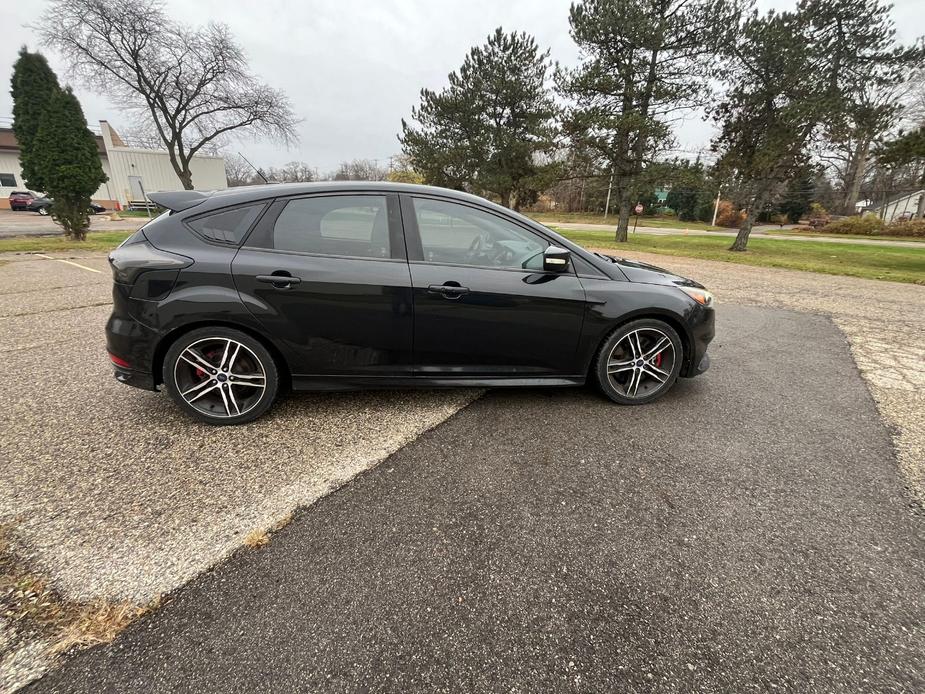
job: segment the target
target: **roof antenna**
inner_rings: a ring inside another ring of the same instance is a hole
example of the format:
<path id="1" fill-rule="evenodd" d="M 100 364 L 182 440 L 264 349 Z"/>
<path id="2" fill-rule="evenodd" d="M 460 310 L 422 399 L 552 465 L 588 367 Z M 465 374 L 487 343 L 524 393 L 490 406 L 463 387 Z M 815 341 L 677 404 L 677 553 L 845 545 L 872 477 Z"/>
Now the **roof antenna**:
<path id="1" fill-rule="evenodd" d="M 256 167 L 239 151 L 238 153 L 247 164 L 251 166 L 251 167 L 263 181 L 265 184 L 269 184 L 269 180 L 266 177 L 261 170 Z"/>

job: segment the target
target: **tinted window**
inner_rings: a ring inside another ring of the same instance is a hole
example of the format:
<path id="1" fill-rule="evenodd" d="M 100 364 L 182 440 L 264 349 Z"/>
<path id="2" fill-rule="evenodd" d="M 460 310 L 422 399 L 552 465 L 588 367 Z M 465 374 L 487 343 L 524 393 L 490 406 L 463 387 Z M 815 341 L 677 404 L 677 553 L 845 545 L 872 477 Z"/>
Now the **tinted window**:
<path id="1" fill-rule="evenodd" d="M 262 211 L 264 203 L 240 207 L 194 219 L 188 222 L 189 226 L 200 235 L 208 240 L 231 244 L 239 244 Z"/>
<path id="2" fill-rule="evenodd" d="M 463 205 L 443 201 L 415 198 L 414 206 L 420 234 L 424 259 L 429 262 L 503 268 L 518 268 L 538 270 L 543 268 L 543 252 L 549 244 L 543 238 L 497 216 Z"/>
<path id="3" fill-rule="evenodd" d="M 331 196 L 297 199 L 289 202 L 277 218 L 271 237 L 267 243 L 271 247 L 278 250 L 316 254 L 376 258 L 390 258 L 389 227 L 386 198 L 382 196 Z"/>
<path id="4" fill-rule="evenodd" d="M 0 186 L 5 187 L 13 187 L 17 186 L 14 174 L 10 173 L 0 173 Z"/>

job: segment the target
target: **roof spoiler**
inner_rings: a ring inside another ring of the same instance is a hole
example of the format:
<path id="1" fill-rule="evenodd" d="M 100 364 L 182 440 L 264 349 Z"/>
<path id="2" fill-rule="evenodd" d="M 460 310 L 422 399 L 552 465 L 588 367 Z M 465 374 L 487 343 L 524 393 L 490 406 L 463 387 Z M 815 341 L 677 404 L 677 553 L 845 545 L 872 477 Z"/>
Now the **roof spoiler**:
<path id="1" fill-rule="evenodd" d="M 158 205 L 174 212 L 182 211 L 200 204 L 206 200 L 208 196 L 205 192 L 184 190 L 185 191 L 169 191 L 149 193 L 147 197 L 153 202 Z"/>

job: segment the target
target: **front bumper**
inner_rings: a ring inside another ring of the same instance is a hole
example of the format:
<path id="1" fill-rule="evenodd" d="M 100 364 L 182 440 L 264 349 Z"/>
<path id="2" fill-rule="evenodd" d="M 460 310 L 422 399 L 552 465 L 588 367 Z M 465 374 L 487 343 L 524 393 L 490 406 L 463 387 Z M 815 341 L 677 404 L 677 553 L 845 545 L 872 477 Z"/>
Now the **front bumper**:
<path id="1" fill-rule="evenodd" d="M 710 360 L 707 350 L 710 343 L 715 335 L 715 311 L 713 307 L 704 308 L 700 307 L 691 317 L 689 322 L 691 349 L 690 359 L 685 365 L 680 374 L 683 377 L 694 377 L 705 372 L 710 367 Z"/>

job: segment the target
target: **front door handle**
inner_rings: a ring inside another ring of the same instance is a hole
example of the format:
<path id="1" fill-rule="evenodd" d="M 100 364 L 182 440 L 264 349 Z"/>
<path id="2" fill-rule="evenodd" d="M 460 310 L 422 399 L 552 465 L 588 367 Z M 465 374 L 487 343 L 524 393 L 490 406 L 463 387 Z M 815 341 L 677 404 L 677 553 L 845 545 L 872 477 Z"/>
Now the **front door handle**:
<path id="1" fill-rule="evenodd" d="M 470 292 L 469 288 L 460 286 L 457 282 L 448 282 L 441 285 L 428 285 L 428 293 L 443 295 L 442 296 L 447 299 L 457 299 Z"/>
<path id="2" fill-rule="evenodd" d="M 270 275 L 260 275 L 256 276 L 256 280 L 260 282 L 273 284 L 277 288 L 285 288 L 302 283 L 300 278 L 291 276 L 288 272 L 282 271 L 278 271 Z"/>

